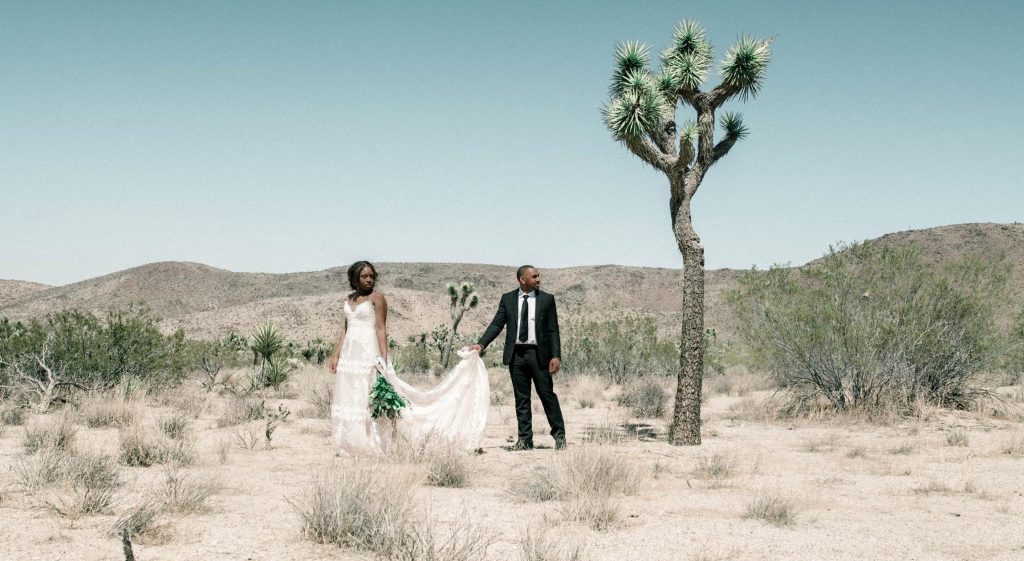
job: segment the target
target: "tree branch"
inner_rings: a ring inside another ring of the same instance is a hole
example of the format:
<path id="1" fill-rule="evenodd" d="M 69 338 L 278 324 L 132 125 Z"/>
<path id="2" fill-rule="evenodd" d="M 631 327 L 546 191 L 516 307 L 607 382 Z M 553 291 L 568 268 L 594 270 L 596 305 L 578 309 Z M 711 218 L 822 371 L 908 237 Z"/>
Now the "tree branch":
<path id="1" fill-rule="evenodd" d="M 739 139 L 739 135 L 728 135 L 723 139 L 714 147 L 712 163 L 717 162 L 718 160 L 726 155 Z"/>
<path id="2" fill-rule="evenodd" d="M 627 140 L 625 143 L 629 150 L 653 167 L 667 173 L 671 168 L 676 158 L 670 156 L 663 153 L 648 139 L 643 138 L 638 140 Z"/>
<path id="3" fill-rule="evenodd" d="M 706 94 L 702 96 L 710 108 L 714 110 L 718 108 L 730 98 L 739 93 L 740 89 L 738 86 L 730 85 L 722 83 Z"/>

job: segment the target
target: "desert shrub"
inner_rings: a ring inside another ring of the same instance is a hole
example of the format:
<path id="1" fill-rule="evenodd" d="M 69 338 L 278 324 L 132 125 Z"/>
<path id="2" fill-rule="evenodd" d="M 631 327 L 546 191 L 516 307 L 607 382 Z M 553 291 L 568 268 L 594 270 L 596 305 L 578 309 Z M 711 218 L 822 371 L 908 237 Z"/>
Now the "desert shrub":
<path id="1" fill-rule="evenodd" d="M 649 317 L 628 317 L 628 318 L 604 322 L 570 323 L 563 330 L 562 346 L 564 359 L 563 366 L 567 374 L 593 374 L 607 376 L 616 384 L 642 376 L 663 376 L 674 375 L 678 369 L 679 359 L 679 349 L 675 342 L 658 338 L 655 321 Z"/>
<path id="2" fill-rule="evenodd" d="M 307 539 L 316 543 L 329 544 L 371 552 L 383 558 L 392 558 L 393 554 L 408 548 L 414 540 L 417 521 L 414 514 L 413 489 L 416 480 L 408 474 L 393 468 L 383 468 L 379 466 L 354 466 L 341 471 L 333 471 L 315 478 L 305 494 L 292 502 L 301 522 L 301 534 Z"/>
<path id="3" fill-rule="evenodd" d="M 406 345 L 397 346 L 391 350 L 389 356 L 392 361 L 397 373 L 401 374 L 430 372 L 431 368 L 431 353 L 425 341 L 410 336 L 410 340 Z"/>
<path id="4" fill-rule="evenodd" d="M 219 492 L 224 486 L 217 477 L 191 475 L 186 473 L 177 464 L 170 464 L 165 470 L 165 487 L 166 509 L 170 512 L 178 514 L 190 514 L 204 512 L 207 508 L 206 502 L 211 497 Z"/>
<path id="5" fill-rule="evenodd" d="M 1002 453 L 1010 456 L 1019 458 L 1024 457 L 1024 434 L 1017 434 L 1008 438 L 1004 443 L 1001 448 Z"/>
<path id="6" fill-rule="evenodd" d="M 916 494 L 926 495 L 936 493 L 944 494 L 952 492 L 952 488 L 944 482 L 933 479 L 930 479 L 922 484 L 916 486 L 911 489 Z"/>
<path id="7" fill-rule="evenodd" d="M 580 495 L 567 498 L 559 509 L 566 520 L 582 523 L 597 531 L 605 531 L 614 526 L 619 519 L 620 500 L 613 496 L 601 494 L 597 495 Z"/>
<path id="8" fill-rule="evenodd" d="M 577 543 L 567 545 L 561 535 L 554 535 L 551 529 L 544 524 L 537 523 L 525 528 L 521 535 L 519 542 L 519 561 L 581 561 L 585 558 L 583 547 Z"/>
<path id="9" fill-rule="evenodd" d="M 53 419 L 33 422 L 26 425 L 23 440 L 23 444 L 26 454 L 32 454 L 43 448 L 53 448 L 59 450 L 70 450 L 75 440 L 77 429 L 68 415 L 62 414 Z"/>
<path id="10" fill-rule="evenodd" d="M 949 446 L 960 447 L 967 447 L 969 444 L 969 434 L 963 427 L 955 427 L 946 435 L 946 441 Z"/>
<path id="11" fill-rule="evenodd" d="M 796 393 L 820 395 L 836 409 L 880 410 L 898 408 L 909 411 L 920 401 L 948 407 L 968 407 L 976 395 L 974 381 L 977 374 L 992 363 L 1000 340 L 992 317 L 1004 294 L 1009 266 L 1004 258 L 971 256 L 941 271 L 928 265 L 915 247 L 887 248 L 870 242 L 841 248 L 800 269 L 774 268 L 765 272 L 752 271 L 742 277 L 739 289 L 729 297 L 742 322 L 746 339 L 782 387 Z"/>
<path id="12" fill-rule="evenodd" d="M 101 392 L 87 396 L 78 403 L 77 410 L 79 420 L 89 428 L 116 427 L 126 427 L 138 421 L 142 415 L 141 404 L 124 391 L 119 389 Z"/>
<path id="13" fill-rule="evenodd" d="M 185 438 L 188 434 L 190 423 L 189 417 L 183 411 L 163 416 L 157 419 L 157 427 L 164 435 L 171 439 L 178 440 Z"/>
<path id="14" fill-rule="evenodd" d="M 1024 310 L 1021 310 L 1017 315 L 1007 338 L 1005 350 L 1001 367 L 1005 374 L 1005 378 L 1003 382 L 1006 385 L 1014 385 L 1019 383 L 1024 376 Z"/>
<path id="15" fill-rule="evenodd" d="M 125 535 L 130 539 L 140 538 L 149 542 L 156 542 L 165 541 L 167 524 L 163 518 L 166 511 L 166 502 L 154 497 L 146 497 L 122 513 L 108 531 L 108 535 L 119 537 Z"/>
<path id="16" fill-rule="evenodd" d="M 23 424 L 25 419 L 25 414 L 22 408 L 13 403 L 4 403 L 0 405 L 0 424 L 8 426 L 19 426 Z"/>
<path id="17" fill-rule="evenodd" d="M 573 381 L 572 392 L 579 407 L 582 408 L 593 408 L 603 400 L 605 386 L 601 381 L 594 376 L 576 376 Z"/>
<path id="18" fill-rule="evenodd" d="M 909 455 L 913 453 L 914 449 L 914 443 L 907 441 L 902 441 L 889 450 L 890 453 L 896 455 Z"/>
<path id="19" fill-rule="evenodd" d="M 793 501 L 775 492 L 762 491 L 748 506 L 743 517 L 763 520 L 775 526 L 791 526 L 795 521 L 797 510 Z"/>
<path id="20" fill-rule="evenodd" d="M 631 380 L 623 387 L 621 392 L 616 399 L 619 405 L 629 408 L 635 417 L 661 417 L 666 413 L 667 409 L 668 396 L 663 387 L 661 379 L 645 377 Z"/>
<path id="21" fill-rule="evenodd" d="M 526 474 L 522 474 L 514 477 L 509 481 L 508 493 L 517 499 L 526 502 L 543 502 L 555 500 L 562 492 L 550 469 L 543 467 L 537 467 Z"/>
<path id="22" fill-rule="evenodd" d="M 697 462 L 691 473 L 693 477 L 707 481 L 714 487 L 719 487 L 723 485 L 725 480 L 732 476 L 735 471 L 735 460 L 730 456 L 720 453 L 714 453 L 708 456 L 703 455 L 697 456 Z"/>
<path id="23" fill-rule="evenodd" d="M 265 401 L 254 396 L 243 395 L 233 397 L 228 401 L 224 412 L 217 422 L 217 426 L 221 428 L 236 425 L 253 420 L 258 420 L 266 418 L 268 411 Z"/>
<path id="24" fill-rule="evenodd" d="M 185 465 L 191 464 L 195 459 L 195 441 L 191 438 L 170 439 L 152 428 L 140 426 L 136 426 L 119 430 L 119 436 L 120 462 L 128 466 L 147 467 L 157 464 L 174 463 Z"/>
<path id="25" fill-rule="evenodd" d="M 38 449 L 33 453 L 19 459 L 14 466 L 15 480 L 24 488 L 29 491 L 37 490 L 53 484 L 59 481 L 63 478 L 70 455 L 69 451 L 65 449 L 60 449 L 50 446 L 46 446 Z"/>
<path id="26" fill-rule="evenodd" d="M 111 311 L 101 318 L 87 311 L 72 309 L 52 313 L 43 320 L 34 320 L 27 323 L 10 321 L 0 317 L 0 375 L 21 391 L 37 394 L 36 405 L 44 411 L 57 393 L 74 388 L 105 389 L 127 379 L 137 379 L 152 385 L 171 384 L 181 380 L 190 368 L 190 348 L 181 331 L 166 336 L 160 331 L 157 318 L 143 307 L 130 306 L 127 310 Z M 37 384 L 50 385 L 49 391 L 43 392 Z"/>
<path id="27" fill-rule="evenodd" d="M 71 486 L 71 494 L 45 502 L 48 508 L 66 518 L 74 520 L 85 514 L 100 514 L 105 512 L 112 506 L 115 491 L 121 484 L 118 468 L 114 458 L 102 453 L 86 451 L 70 453 L 66 456 L 66 461 L 59 466 L 60 477 Z"/>
<path id="28" fill-rule="evenodd" d="M 328 378 L 321 369 L 306 368 L 297 376 L 300 398 L 311 406 L 299 413 L 302 417 L 329 418 L 333 396 L 333 390 L 332 379 Z"/>
<path id="29" fill-rule="evenodd" d="M 465 452 L 454 445 L 444 444 L 439 444 L 432 447 L 427 454 L 427 473 L 426 480 L 428 484 L 438 487 L 451 487 L 458 488 L 470 486 L 470 469 Z"/>

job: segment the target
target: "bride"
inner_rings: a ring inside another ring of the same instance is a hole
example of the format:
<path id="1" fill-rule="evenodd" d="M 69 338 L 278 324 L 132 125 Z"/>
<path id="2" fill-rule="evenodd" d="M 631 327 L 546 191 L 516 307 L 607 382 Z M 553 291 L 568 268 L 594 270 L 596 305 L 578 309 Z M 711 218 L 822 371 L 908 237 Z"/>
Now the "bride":
<path id="1" fill-rule="evenodd" d="M 366 261 L 357 261 L 348 270 L 348 279 L 353 291 L 344 302 L 344 319 L 329 365 L 330 371 L 336 375 L 331 410 L 333 442 L 338 453 L 343 455 L 378 454 L 390 451 L 401 441 L 416 443 L 428 438 L 443 438 L 469 451 L 479 448 L 487 418 L 489 403 L 489 383 L 486 368 L 477 351 L 461 350 L 458 355 L 463 359 L 437 385 L 428 390 L 419 390 L 397 377 L 388 357 L 386 322 L 388 307 L 384 295 L 375 290 L 378 276 L 374 266 Z M 383 375 L 407 402 L 396 424 L 385 418 L 373 419 L 369 407 L 370 391 L 378 375 Z"/>

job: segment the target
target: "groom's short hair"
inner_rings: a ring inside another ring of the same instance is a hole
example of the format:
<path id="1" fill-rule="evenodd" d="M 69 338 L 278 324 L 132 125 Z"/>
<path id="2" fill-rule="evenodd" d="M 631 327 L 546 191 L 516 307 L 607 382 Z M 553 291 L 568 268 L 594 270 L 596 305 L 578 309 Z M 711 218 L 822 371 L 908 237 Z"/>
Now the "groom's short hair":
<path id="1" fill-rule="evenodd" d="M 518 268 L 516 274 L 517 280 L 525 275 L 529 269 L 535 269 L 535 267 L 531 265 L 523 265 Z"/>

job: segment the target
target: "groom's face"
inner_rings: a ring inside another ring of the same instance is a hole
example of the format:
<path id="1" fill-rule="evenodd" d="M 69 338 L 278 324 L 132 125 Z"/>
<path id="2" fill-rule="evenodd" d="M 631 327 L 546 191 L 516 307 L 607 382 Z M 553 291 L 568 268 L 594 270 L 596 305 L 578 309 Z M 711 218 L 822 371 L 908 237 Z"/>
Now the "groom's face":
<path id="1" fill-rule="evenodd" d="M 540 284 L 540 275 L 536 268 L 530 268 L 525 271 L 523 276 L 519 277 L 520 288 L 527 293 L 536 289 Z"/>

